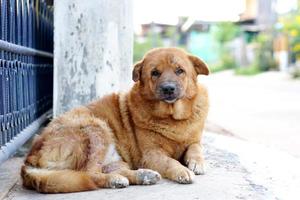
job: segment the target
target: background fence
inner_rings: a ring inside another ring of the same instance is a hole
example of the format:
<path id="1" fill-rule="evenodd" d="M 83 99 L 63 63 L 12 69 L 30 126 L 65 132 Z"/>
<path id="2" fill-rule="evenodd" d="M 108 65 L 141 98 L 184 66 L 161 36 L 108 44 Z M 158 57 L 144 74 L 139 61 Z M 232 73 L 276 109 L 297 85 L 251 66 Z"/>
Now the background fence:
<path id="1" fill-rule="evenodd" d="M 41 0 L 1 0 L 0 20 L 0 91 L 0 151 L 10 144 L 14 145 L 14 140 L 23 130 L 37 119 L 48 110 L 52 108 L 53 78 L 53 10 L 52 6 L 47 5 L 45 1 Z"/>

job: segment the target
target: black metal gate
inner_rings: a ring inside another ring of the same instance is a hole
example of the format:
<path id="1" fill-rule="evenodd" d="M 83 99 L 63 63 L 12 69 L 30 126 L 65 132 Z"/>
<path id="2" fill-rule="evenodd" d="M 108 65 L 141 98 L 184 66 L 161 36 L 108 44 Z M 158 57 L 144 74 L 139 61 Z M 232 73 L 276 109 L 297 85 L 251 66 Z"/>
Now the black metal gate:
<path id="1" fill-rule="evenodd" d="M 19 134 L 29 125 L 37 119 L 44 113 L 52 108 L 53 74 L 53 7 L 47 4 L 42 0 L 1 0 L 0 19 L 0 91 L 0 150 L 4 148 L 8 144 L 13 142 L 15 137 Z"/>

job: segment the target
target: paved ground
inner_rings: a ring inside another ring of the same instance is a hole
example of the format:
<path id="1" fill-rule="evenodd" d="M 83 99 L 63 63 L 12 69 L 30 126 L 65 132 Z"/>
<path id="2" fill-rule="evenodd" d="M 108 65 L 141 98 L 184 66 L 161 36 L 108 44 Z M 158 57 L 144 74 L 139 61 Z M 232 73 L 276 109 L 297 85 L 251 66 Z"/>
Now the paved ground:
<path id="1" fill-rule="evenodd" d="M 4 187 L 0 187 L 0 193 L 5 200 L 30 200 L 28 199 L 59 200 L 73 199 L 77 200 L 104 199 L 114 200 L 121 199 L 143 199 L 147 200 L 154 199 L 187 199 L 231 199 L 229 200 L 242 199 L 256 200 L 263 199 L 294 199 L 300 195 L 298 188 L 300 184 L 300 176 L 299 172 L 300 164 L 299 160 L 284 153 L 258 145 L 255 145 L 233 137 L 219 135 L 206 132 L 204 139 L 205 155 L 208 165 L 207 174 L 202 176 L 197 176 L 195 183 L 188 185 L 182 185 L 164 180 L 153 186 L 131 186 L 125 189 L 101 189 L 96 191 L 68 194 L 64 194 L 46 195 L 23 189 L 18 180 L 19 169 L 21 160 L 17 158 L 11 160 L 0 166 L 0 186 L 9 185 L 11 189 L 2 191 Z M 279 160 L 285 165 L 280 165 Z M 11 181 L 7 182 L 9 176 Z"/>
<path id="2" fill-rule="evenodd" d="M 269 72 L 250 77 L 240 76 L 234 76 L 232 71 L 225 71 L 205 77 L 200 77 L 200 81 L 204 82 L 209 89 L 211 105 L 208 120 L 212 123 L 217 125 L 239 137 L 250 141 L 279 149 L 285 151 L 294 156 L 300 158 L 300 147 L 299 143 L 300 139 L 300 80 L 292 80 L 285 74 L 277 72 Z"/>
<path id="3" fill-rule="evenodd" d="M 23 189 L 20 184 L 19 174 L 22 158 L 13 158 L 0 166 L 0 200 L 22 200 L 41 199 L 58 200 L 73 199 L 77 200 L 102 199 L 112 200 L 117 199 L 187 199 L 228 199 L 232 200 L 237 199 L 278 199 L 289 200 L 298 199 L 300 195 L 300 148 L 299 144 L 300 138 L 300 81 L 290 81 L 284 75 L 276 73 L 267 73 L 252 77 L 234 77 L 230 71 L 206 77 L 201 79 L 209 88 L 211 100 L 211 107 L 207 129 L 223 133 L 223 135 L 207 132 L 204 137 L 205 155 L 208 166 L 207 175 L 197 176 L 195 183 L 190 185 L 181 185 L 165 180 L 156 185 L 150 186 L 131 186 L 125 189 L 101 189 L 97 191 L 69 194 L 46 195 Z"/>

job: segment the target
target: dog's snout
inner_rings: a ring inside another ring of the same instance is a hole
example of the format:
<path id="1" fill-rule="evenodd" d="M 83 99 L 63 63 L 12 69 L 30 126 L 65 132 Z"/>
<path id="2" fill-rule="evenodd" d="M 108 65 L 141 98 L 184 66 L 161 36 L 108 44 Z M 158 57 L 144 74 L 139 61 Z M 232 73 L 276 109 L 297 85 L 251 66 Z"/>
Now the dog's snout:
<path id="1" fill-rule="evenodd" d="M 161 87 L 162 92 L 167 95 L 171 95 L 175 92 L 176 86 L 174 83 L 164 83 L 166 84 L 162 84 Z"/>
<path id="2" fill-rule="evenodd" d="M 160 84 L 158 86 L 156 91 L 159 99 L 167 102 L 168 103 L 173 103 L 179 98 L 180 98 L 181 93 L 181 89 L 177 82 L 171 81 L 173 82 L 169 81 L 167 82 L 163 82 Z"/>

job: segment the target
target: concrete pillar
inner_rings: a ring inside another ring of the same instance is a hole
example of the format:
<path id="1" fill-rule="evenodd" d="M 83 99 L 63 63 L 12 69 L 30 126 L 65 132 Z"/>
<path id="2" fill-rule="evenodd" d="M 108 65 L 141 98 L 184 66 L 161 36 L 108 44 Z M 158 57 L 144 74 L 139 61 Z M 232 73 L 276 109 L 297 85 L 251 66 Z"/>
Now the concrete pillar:
<path id="1" fill-rule="evenodd" d="M 131 82 L 132 56 L 133 46 L 132 0 L 90 0 L 86 1 L 80 0 L 55 0 L 54 3 L 54 117 L 78 105 L 86 104 L 97 97 L 101 97 L 105 94 L 121 90 L 128 88 Z"/>

